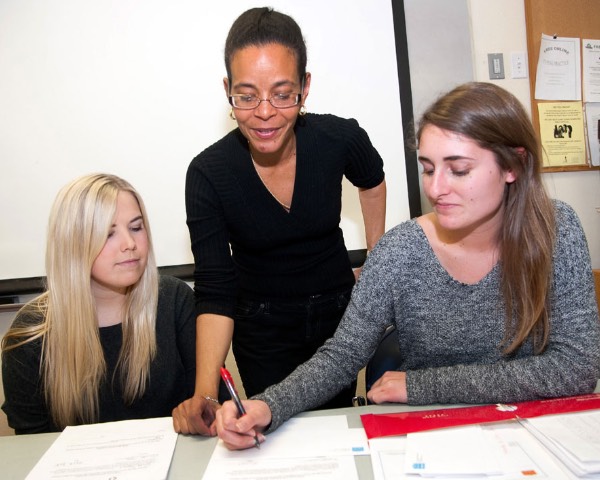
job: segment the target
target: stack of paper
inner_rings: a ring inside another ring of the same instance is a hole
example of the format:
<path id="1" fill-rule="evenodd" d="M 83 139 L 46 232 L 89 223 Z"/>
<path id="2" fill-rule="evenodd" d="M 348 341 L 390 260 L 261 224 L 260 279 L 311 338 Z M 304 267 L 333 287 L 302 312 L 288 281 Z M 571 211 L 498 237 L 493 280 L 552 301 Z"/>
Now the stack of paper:
<path id="1" fill-rule="evenodd" d="M 577 478 L 568 471 L 526 430 L 517 421 L 490 425 L 449 428 L 394 437 L 383 437 L 370 440 L 371 456 L 374 480 L 401 480 L 427 478 L 431 480 L 440 479 L 539 480 L 573 480 Z"/>
<path id="2" fill-rule="evenodd" d="M 528 478 L 561 479 L 591 478 L 600 479 L 600 393 L 578 396 L 517 403 L 510 405 L 504 404 L 375 415 L 370 414 L 360 416 L 370 442 L 373 471 L 376 480 L 404 479 L 421 477 L 438 478 L 483 478 L 507 480 Z"/>
<path id="3" fill-rule="evenodd" d="M 399 435 L 443 428 L 503 421 L 514 419 L 532 418 L 546 415 L 579 412 L 600 409 L 600 393 L 549 399 L 534 401 L 519 402 L 512 404 L 502 404 L 440 409 L 380 414 L 364 414 L 360 417 L 369 439 L 390 435 Z"/>
<path id="4" fill-rule="evenodd" d="M 529 431 L 547 448 L 557 457 L 574 473 L 578 476 L 593 474 L 600 474 L 600 412 L 596 411 L 557 415 L 553 415 L 524 420 L 520 423 Z"/>

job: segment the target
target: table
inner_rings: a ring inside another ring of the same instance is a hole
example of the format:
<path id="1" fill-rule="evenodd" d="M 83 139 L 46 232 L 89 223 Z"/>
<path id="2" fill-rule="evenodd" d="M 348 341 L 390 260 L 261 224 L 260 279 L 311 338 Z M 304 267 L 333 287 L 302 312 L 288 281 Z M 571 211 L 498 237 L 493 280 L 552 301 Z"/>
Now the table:
<path id="1" fill-rule="evenodd" d="M 46 433 L 31 435 L 9 436 L 0 437 L 0 478 L 7 480 L 23 480 L 60 433 Z M 199 479 L 203 475 L 217 441 L 216 437 L 208 437 L 179 435 L 170 468 L 168 478 L 173 480 L 190 479 Z M 390 404 L 315 411 L 301 413 L 297 417 L 312 416 L 339 415 L 347 415 L 349 428 L 362 428 L 360 415 L 366 413 L 388 413 L 404 411 L 413 411 L 444 407 L 439 405 L 411 406 L 396 404 Z M 373 480 L 370 456 L 356 456 L 355 461 L 360 479 Z"/>

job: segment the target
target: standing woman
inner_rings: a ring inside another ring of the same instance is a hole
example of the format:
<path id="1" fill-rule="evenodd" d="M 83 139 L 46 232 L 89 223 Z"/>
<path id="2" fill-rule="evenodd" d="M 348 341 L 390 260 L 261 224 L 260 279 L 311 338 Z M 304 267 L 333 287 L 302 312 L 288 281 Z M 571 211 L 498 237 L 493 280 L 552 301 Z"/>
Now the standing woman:
<path id="1" fill-rule="evenodd" d="M 355 280 L 340 227 L 342 178 L 346 176 L 358 189 L 365 225 L 367 249 L 371 249 L 384 232 L 385 214 L 385 186 L 382 160 L 358 122 L 329 115 L 308 114 L 304 105 L 310 89 L 311 75 L 306 72 L 307 53 L 301 30 L 292 18 L 269 8 L 254 8 L 243 13 L 233 24 L 226 41 L 224 90 L 231 105 L 231 115 L 239 127 L 205 150 L 192 161 L 187 172 L 186 191 L 187 219 L 195 261 L 198 350 L 196 393 L 176 418 L 181 419 L 180 430 L 186 433 L 209 433 L 198 421 L 198 411 L 218 408 L 210 399 L 217 397 L 219 373 L 231 343 L 246 394 L 254 395 L 284 378 L 297 366 L 309 358 L 334 332 L 345 309 Z M 338 396 L 322 407 L 350 406 L 355 388 L 350 380 Z"/>
<path id="2" fill-rule="evenodd" d="M 112 175 L 96 174 L 82 177 L 70 183 L 59 192 L 50 213 L 46 257 L 47 291 L 24 306 L 19 312 L 2 342 L 2 370 L 5 401 L 2 407 L 8 418 L 8 422 L 17 434 L 59 431 L 68 425 L 168 416 L 176 406 L 193 392 L 195 376 L 195 321 L 193 291 L 183 282 L 171 277 L 158 277 L 146 212 L 141 197 L 129 183 Z"/>

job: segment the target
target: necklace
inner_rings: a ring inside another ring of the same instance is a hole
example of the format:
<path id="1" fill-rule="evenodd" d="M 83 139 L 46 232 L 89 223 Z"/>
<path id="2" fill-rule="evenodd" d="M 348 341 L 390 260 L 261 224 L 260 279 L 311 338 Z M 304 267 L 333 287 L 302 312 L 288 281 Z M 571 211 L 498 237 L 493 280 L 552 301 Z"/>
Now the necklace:
<path id="1" fill-rule="evenodd" d="M 273 193 L 269 188 L 265 182 L 259 171 L 257 167 L 259 166 L 257 164 L 251 152 L 251 159 L 255 170 L 259 178 L 266 189 L 273 198 L 289 213 L 291 206 L 284 203 L 278 198 Z M 295 156 L 295 153 L 291 154 Z"/>

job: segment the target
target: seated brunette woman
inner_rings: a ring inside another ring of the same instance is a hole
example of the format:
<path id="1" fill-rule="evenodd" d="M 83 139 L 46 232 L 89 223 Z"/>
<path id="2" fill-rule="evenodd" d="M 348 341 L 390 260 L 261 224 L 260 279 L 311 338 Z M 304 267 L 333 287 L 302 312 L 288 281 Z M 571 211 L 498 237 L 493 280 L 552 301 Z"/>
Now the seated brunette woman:
<path id="1" fill-rule="evenodd" d="M 582 227 L 573 209 L 563 202 L 549 199 L 542 183 L 540 153 L 533 127 L 522 105 L 509 92 L 489 83 L 471 83 L 460 86 L 439 99 L 425 112 L 417 130 L 418 158 L 422 168 L 424 190 L 434 211 L 401 224 L 385 234 L 369 256 L 343 318 L 334 336 L 307 361 L 280 383 L 244 403 L 248 413 L 239 419 L 234 405 L 227 401 L 217 414 L 217 432 L 230 449 L 253 447 L 253 435 L 274 430 L 290 416 L 319 404 L 336 393 L 368 362 L 388 324 L 395 324 L 402 359 L 400 371 L 386 372 L 366 394 L 371 401 L 418 404 L 487 403 L 510 402 L 583 394 L 593 391 L 600 373 L 600 333 L 589 252 Z"/>

